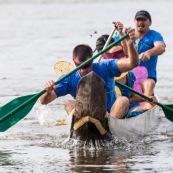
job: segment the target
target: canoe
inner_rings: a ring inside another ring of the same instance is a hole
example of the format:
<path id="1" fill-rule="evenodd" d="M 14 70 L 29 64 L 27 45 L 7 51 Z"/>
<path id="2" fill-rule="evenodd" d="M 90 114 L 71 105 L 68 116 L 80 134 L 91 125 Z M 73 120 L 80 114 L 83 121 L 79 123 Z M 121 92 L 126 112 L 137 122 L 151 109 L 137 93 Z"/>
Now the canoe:
<path id="1" fill-rule="evenodd" d="M 72 116 L 70 133 L 70 137 L 79 139 L 83 141 L 89 141 L 89 140 L 93 141 L 97 139 L 106 140 L 111 140 L 112 136 L 121 137 L 125 137 L 129 138 L 144 135 L 153 130 L 157 127 L 159 120 L 157 116 L 159 112 L 159 108 L 160 107 L 156 106 L 151 109 L 137 116 L 126 119 L 114 119 L 109 116 L 109 114 L 106 114 L 106 94 L 104 81 L 98 76 L 93 72 L 91 72 L 80 80 L 78 87 L 77 95 L 76 100 L 76 105 Z"/>
<path id="2" fill-rule="evenodd" d="M 147 111 L 137 116 L 125 119 L 114 119 L 109 116 L 109 127 L 111 132 L 114 136 L 130 138 L 133 137 L 137 137 L 145 135 L 150 132 L 156 129 L 158 125 L 159 121 L 159 119 L 157 115 L 159 115 L 159 110 L 160 112 L 159 106 L 156 105 L 156 106 L 151 109 L 152 110 L 147 110 Z"/>

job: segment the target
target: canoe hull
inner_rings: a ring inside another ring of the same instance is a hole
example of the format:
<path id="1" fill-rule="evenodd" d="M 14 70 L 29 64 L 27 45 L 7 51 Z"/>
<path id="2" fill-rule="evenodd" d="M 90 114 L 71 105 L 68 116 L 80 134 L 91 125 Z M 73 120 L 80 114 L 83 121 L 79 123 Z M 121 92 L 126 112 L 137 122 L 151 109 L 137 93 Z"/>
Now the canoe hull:
<path id="1" fill-rule="evenodd" d="M 151 109 L 135 117 L 124 119 L 114 119 L 110 117 L 109 118 L 109 127 L 112 134 L 116 136 L 123 137 L 121 136 L 128 138 L 141 136 L 145 135 L 150 132 L 154 130 L 157 126 L 159 122 L 158 116 L 159 112 L 160 111 L 158 106 L 156 106 Z"/>

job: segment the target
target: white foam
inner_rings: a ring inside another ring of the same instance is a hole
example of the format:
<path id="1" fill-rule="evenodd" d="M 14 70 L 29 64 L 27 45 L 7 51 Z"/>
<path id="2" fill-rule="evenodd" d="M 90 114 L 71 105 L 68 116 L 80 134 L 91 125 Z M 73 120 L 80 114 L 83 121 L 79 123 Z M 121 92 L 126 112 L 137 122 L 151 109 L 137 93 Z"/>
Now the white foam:
<path id="1" fill-rule="evenodd" d="M 43 126 L 55 126 L 57 124 L 61 123 L 62 121 L 66 121 L 65 116 L 61 115 L 55 115 L 55 112 L 50 109 L 47 105 L 39 105 L 38 107 L 37 105 L 36 111 L 36 115 L 38 119 L 38 122 Z"/>

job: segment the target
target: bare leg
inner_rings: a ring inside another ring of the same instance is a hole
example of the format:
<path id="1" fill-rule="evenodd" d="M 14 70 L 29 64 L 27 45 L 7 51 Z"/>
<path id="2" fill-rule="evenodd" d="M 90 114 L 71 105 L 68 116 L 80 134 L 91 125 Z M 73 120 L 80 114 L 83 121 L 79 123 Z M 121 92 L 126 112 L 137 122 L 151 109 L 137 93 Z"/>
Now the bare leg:
<path id="1" fill-rule="evenodd" d="M 144 103 L 138 106 L 131 109 L 130 108 L 130 112 L 140 110 L 144 110 L 145 111 L 150 109 L 154 107 L 155 105 L 156 104 L 151 104 L 147 102 L 144 102 Z"/>
<path id="2" fill-rule="evenodd" d="M 153 96 L 154 94 L 155 81 L 153 79 L 149 78 L 147 79 L 142 83 L 142 87 L 144 95 L 149 96 Z M 143 110 L 148 110 L 155 106 L 154 104 L 150 104 L 149 102 L 146 102 L 141 105 L 141 106 Z"/>
<path id="3" fill-rule="evenodd" d="M 142 84 L 141 82 L 141 87 L 144 95 L 149 96 L 153 96 L 154 94 L 155 81 L 152 79 L 146 79 Z M 133 102 L 131 103 L 136 102 L 142 102 L 146 100 L 140 96 L 136 94 L 132 93 L 131 97 L 130 98 L 130 102 Z"/>
<path id="4" fill-rule="evenodd" d="M 127 114 L 129 106 L 129 100 L 128 98 L 124 96 L 119 96 L 121 97 L 118 97 L 112 107 L 110 112 L 110 116 L 113 118 L 120 119 L 122 118 Z"/>
<path id="5" fill-rule="evenodd" d="M 149 78 L 147 79 L 141 84 L 144 95 L 150 96 L 154 95 L 154 93 L 155 81 L 153 79 Z"/>
<path id="6" fill-rule="evenodd" d="M 69 115 L 71 111 L 75 108 L 75 100 L 68 100 L 65 104 L 65 109 L 68 115 Z"/>
<path id="7" fill-rule="evenodd" d="M 146 79 L 141 85 L 144 95 L 149 96 L 153 96 L 154 94 L 155 81 L 153 79 L 149 78 L 150 79 Z M 150 109 L 156 105 L 154 104 L 152 104 L 148 102 L 145 102 L 139 106 L 136 107 L 131 109 L 130 111 L 142 110 L 146 110 L 145 111 Z M 137 94 L 132 94 L 132 97 L 130 98 L 130 102 L 135 102 L 137 101 L 142 102 L 142 98 L 141 97 L 136 95 Z"/>
<path id="8" fill-rule="evenodd" d="M 149 96 L 153 96 L 154 94 L 155 81 L 152 79 L 148 79 L 142 83 L 142 87 L 144 94 L 144 95 Z M 154 104 L 149 102 L 145 102 L 139 106 L 136 107 L 131 109 L 130 111 L 143 110 L 145 111 L 151 109 L 156 105 Z"/>

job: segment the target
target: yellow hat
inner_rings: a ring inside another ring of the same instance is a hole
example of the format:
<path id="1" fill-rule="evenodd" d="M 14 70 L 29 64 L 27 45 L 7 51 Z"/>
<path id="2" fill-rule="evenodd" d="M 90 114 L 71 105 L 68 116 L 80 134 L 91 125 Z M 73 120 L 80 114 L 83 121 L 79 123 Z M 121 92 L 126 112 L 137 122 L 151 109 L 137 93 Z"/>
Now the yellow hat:
<path id="1" fill-rule="evenodd" d="M 118 80 L 127 75 L 129 73 L 127 72 L 123 72 L 125 73 L 120 73 L 122 74 L 118 77 L 115 77 L 114 80 Z"/>

